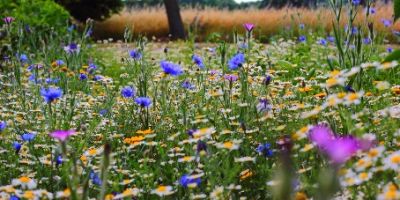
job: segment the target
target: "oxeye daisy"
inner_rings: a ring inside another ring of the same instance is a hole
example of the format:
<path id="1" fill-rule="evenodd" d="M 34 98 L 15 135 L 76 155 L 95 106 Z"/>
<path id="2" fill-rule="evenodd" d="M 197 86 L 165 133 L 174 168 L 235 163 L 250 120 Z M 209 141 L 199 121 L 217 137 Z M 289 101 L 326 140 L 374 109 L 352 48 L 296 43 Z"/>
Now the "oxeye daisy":
<path id="1" fill-rule="evenodd" d="M 383 160 L 384 167 L 387 169 L 391 169 L 396 170 L 396 171 L 400 169 L 400 151 L 397 151 L 392 153 Z"/>
<path id="2" fill-rule="evenodd" d="M 37 184 L 35 180 L 26 176 L 21 176 L 21 177 L 17 179 L 13 179 L 12 181 L 12 185 L 15 186 L 21 186 L 21 188 L 26 189 L 32 189 L 36 188 Z"/>
<path id="3" fill-rule="evenodd" d="M 174 193 L 172 186 L 164 186 L 162 185 L 151 191 L 152 194 L 155 194 L 161 197 L 170 195 Z"/>

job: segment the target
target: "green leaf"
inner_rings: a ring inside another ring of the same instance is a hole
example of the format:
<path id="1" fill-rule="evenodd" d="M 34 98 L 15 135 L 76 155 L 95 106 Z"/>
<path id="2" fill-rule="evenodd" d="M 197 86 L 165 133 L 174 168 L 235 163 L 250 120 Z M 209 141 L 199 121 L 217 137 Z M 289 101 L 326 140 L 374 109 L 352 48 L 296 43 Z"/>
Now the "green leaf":
<path id="1" fill-rule="evenodd" d="M 400 16 L 400 0 L 394 0 L 394 23 Z"/>
<path id="2" fill-rule="evenodd" d="M 400 60 L 400 50 L 396 50 L 394 51 L 386 57 L 383 61 L 384 62 L 389 62 L 397 60 Z M 396 1 L 400 1 L 400 0 L 396 0 Z"/>
<path id="3" fill-rule="evenodd" d="M 287 61 L 283 60 L 278 60 L 276 63 L 277 66 L 284 68 L 285 69 L 294 67 L 293 66 L 293 64 Z"/>

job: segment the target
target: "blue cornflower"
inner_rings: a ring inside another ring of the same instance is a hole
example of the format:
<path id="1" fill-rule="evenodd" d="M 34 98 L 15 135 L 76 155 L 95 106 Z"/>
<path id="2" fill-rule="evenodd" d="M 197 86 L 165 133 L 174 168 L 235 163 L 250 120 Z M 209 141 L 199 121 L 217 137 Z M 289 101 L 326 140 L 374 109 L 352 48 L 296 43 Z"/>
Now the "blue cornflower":
<path id="1" fill-rule="evenodd" d="M 70 43 L 70 44 L 64 47 L 64 51 L 70 54 L 73 53 L 78 53 L 80 52 L 80 48 L 79 45 L 78 45 L 75 43 Z"/>
<path id="2" fill-rule="evenodd" d="M 11 195 L 10 198 L 10 200 L 20 200 L 20 198 L 19 197 L 15 195 Z"/>
<path id="3" fill-rule="evenodd" d="M 19 56 L 19 60 L 23 63 L 27 62 L 28 60 L 28 58 L 26 54 L 22 54 Z"/>
<path id="4" fill-rule="evenodd" d="M 349 85 L 347 85 L 344 87 L 345 91 L 355 93 L 355 90 Z"/>
<path id="5" fill-rule="evenodd" d="M 74 24 L 70 25 L 67 29 L 68 32 L 72 32 L 75 28 L 76 26 L 77 25 Z"/>
<path id="6" fill-rule="evenodd" d="M 82 80 L 86 80 L 87 79 L 87 75 L 84 73 L 80 73 L 79 75 L 79 79 Z"/>
<path id="7" fill-rule="evenodd" d="M 367 45 L 370 44 L 371 44 L 372 41 L 371 40 L 369 37 L 367 37 L 363 39 L 363 43 Z"/>
<path id="8" fill-rule="evenodd" d="M 352 0 L 352 4 L 356 6 L 360 4 L 361 0 Z"/>
<path id="9" fill-rule="evenodd" d="M 7 123 L 4 121 L 0 121 L 0 132 L 1 132 L 7 127 Z"/>
<path id="10" fill-rule="evenodd" d="M 259 113 L 260 112 L 267 112 L 271 110 L 272 110 L 273 107 L 267 99 L 263 98 L 258 100 L 260 101 L 259 102 L 256 107 Z"/>
<path id="11" fill-rule="evenodd" d="M 199 185 L 201 182 L 201 180 L 199 176 L 193 175 L 194 176 L 187 175 L 183 175 L 180 179 L 179 181 L 180 185 L 181 185 L 186 188 L 186 187 L 191 186 L 195 186 L 195 187 Z"/>
<path id="12" fill-rule="evenodd" d="M 195 88 L 195 86 L 191 84 L 188 80 L 185 80 L 181 85 L 182 87 L 186 89 L 191 90 Z"/>
<path id="13" fill-rule="evenodd" d="M 134 59 L 135 60 L 140 60 L 142 57 L 142 55 L 138 50 L 134 49 L 135 50 L 131 50 L 129 53 L 130 57 Z"/>
<path id="14" fill-rule="evenodd" d="M 160 65 L 163 70 L 165 74 L 168 74 L 172 76 L 178 76 L 182 74 L 183 72 L 182 68 L 177 64 L 175 64 L 171 62 L 165 61 L 161 61 Z"/>
<path id="15" fill-rule="evenodd" d="M 327 41 L 324 39 L 320 39 L 318 43 L 321 45 L 326 46 L 327 45 Z"/>
<path id="16" fill-rule="evenodd" d="M 302 23 L 299 24 L 299 29 L 303 30 L 305 27 L 306 26 Z"/>
<path id="17" fill-rule="evenodd" d="M 59 88 L 55 88 L 52 87 L 48 88 L 42 88 L 40 91 L 41 96 L 43 97 L 46 102 L 46 103 L 50 103 L 57 99 L 61 98 L 63 94 L 63 91 Z"/>
<path id="18" fill-rule="evenodd" d="M 231 70 L 235 70 L 242 66 L 243 65 L 245 61 L 245 57 L 243 53 L 239 53 L 237 54 L 230 59 L 228 63 L 228 68 Z"/>
<path id="19" fill-rule="evenodd" d="M 20 150 L 22 146 L 21 144 L 17 142 L 13 142 L 13 147 L 15 150 L 17 154 Z"/>
<path id="20" fill-rule="evenodd" d="M 146 97 L 138 97 L 135 99 L 135 103 L 142 107 L 149 107 L 152 103 L 150 98 Z"/>
<path id="21" fill-rule="evenodd" d="M 201 140 L 198 140 L 197 146 L 196 150 L 198 154 L 199 153 L 202 151 L 208 152 L 207 151 L 207 143 Z"/>
<path id="22" fill-rule="evenodd" d="M 103 78 L 103 76 L 101 75 L 95 75 L 93 79 L 95 81 L 101 81 Z"/>
<path id="23" fill-rule="evenodd" d="M 129 86 L 125 86 L 121 91 L 121 95 L 125 98 L 133 98 L 135 96 L 135 92 L 133 88 Z"/>
<path id="24" fill-rule="evenodd" d="M 61 155 L 58 155 L 56 158 L 56 165 L 61 165 L 63 163 L 63 159 Z"/>
<path id="25" fill-rule="evenodd" d="M 351 32 L 353 35 L 358 33 L 358 28 L 356 27 L 352 27 Z"/>
<path id="26" fill-rule="evenodd" d="M 201 57 L 197 55 L 193 55 L 192 57 L 192 61 L 200 68 L 203 69 L 205 66 Z"/>
<path id="27" fill-rule="evenodd" d="M 365 12 L 371 14 L 375 14 L 376 13 L 376 9 L 372 7 L 368 8 L 370 9 L 366 8 L 365 11 Z"/>
<path id="28" fill-rule="evenodd" d="M 392 21 L 387 19 L 381 19 L 381 21 L 385 27 L 390 27 L 392 25 Z"/>
<path id="29" fill-rule="evenodd" d="M 93 184 L 98 185 L 98 186 L 102 185 L 102 181 L 98 175 L 98 174 L 93 171 L 91 171 L 89 175 L 89 178 L 92 180 Z"/>
<path id="30" fill-rule="evenodd" d="M 86 33 L 85 36 L 87 38 L 91 36 L 93 32 L 92 28 L 89 28 Z"/>
<path id="31" fill-rule="evenodd" d="M 107 109 L 103 109 L 99 111 L 99 113 L 101 116 L 105 116 L 108 112 L 108 110 Z"/>
<path id="32" fill-rule="evenodd" d="M 196 129 L 191 129 L 186 132 L 190 137 L 193 137 L 193 133 L 197 131 Z"/>
<path id="33" fill-rule="evenodd" d="M 32 141 L 35 137 L 36 135 L 32 133 L 24 133 L 26 134 L 22 134 L 21 137 L 23 141 L 28 142 Z"/>
<path id="34" fill-rule="evenodd" d="M 335 41 L 335 37 L 331 36 L 328 36 L 327 39 L 329 42 L 334 43 Z"/>
<path id="35" fill-rule="evenodd" d="M 272 79 L 273 78 L 269 75 L 266 75 L 264 81 L 263 79 L 263 83 L 266 87 L 267 86 L 271 83 Z"/>
<path id="36" fill-rule="evenodd" d="M 45 80 L 47 84 L 55 84 L 59 82 L 59 79 L 57 78 L 51 79 L 53 78 L 46 78 L 46 80 Z"/>
<path id="37" fill-rule="evenodd" d="M 65 62 L 62 60 L 56 60 L 55 63 L 57 66 L 61 66 L 65 65 Z"/>
<path id="38" fill-rule="evenodd" d="M 306 36 L 302 35 L 301 36 L 300 35 L 298 39 L 299 41 L 300 42 L 305 42 L 306 40 Z"/>
<path id="39" fill-rule="evenodd" d="M 92 74 L 97 68 L 97 66 L 93 63 L 89 63 L 88 70 L 87 68 L 88 73 Z"/>
<path id="40" fill-rule="evenodd" d="M 393 48 L 391 47 L 387 47 L 386 51 L 389 53 L 393 52 Z"/>
<path id="41" fill-rule="evenodd" d="M 259 144 L 259 145 L 256 150 L 258 153 L 267 157 L 269 157 L 273 156 L 273 152 L 271 148 L 271 145 L 268 143 L 264 143 L 266 144 Z"/>

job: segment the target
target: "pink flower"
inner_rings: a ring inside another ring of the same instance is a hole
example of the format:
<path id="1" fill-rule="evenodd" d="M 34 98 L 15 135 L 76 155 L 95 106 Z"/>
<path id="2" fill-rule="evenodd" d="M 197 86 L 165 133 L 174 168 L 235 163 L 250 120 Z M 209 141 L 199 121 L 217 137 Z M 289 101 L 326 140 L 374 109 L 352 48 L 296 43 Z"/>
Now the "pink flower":
<path id="1" fill-rule="evenodd" d="M 249 32 L 250 32 L 254 29 L 255 25 L 251 23 L 247 23 L 243 24 L 244 28 Z"/>
<path id="2" fill-rule="evenodd" d="M 76 132 L 73 130 L 57 130 L 49 134 L 51 137 L 59 140 L 62 142 L 63 142 L 69 138 L 67 137 L 71 137 L 70 136 L 75 134 Z"/>
<path id="3" fill-rule="evenodd" d="M 324 148 L 336 138 L 330 128 L 325 125 L 316 125 L 310 130 L 309 139 L 314 143 L 320 148 Z"/>
<path id="4" fill-rule="evenodd" d="M 333 132 L 328 126 L 324 125 L 315 125 L 310 131 L 309 135 L 309 139 L 324 153 L 325 153 L 332 163 L 340 165 L 344 163 L 354 155 L 355 155 L 358 150 L 368 150 L 367 145 L 363 146 L 360 146 L 360 140 L 354 137 L 350 136 L 346 136 L 342 137 L 336 136 Z"/>
<path id="5" fill-rule="evenodd" d="M 4 19 L 3 17 L 3 21 L 7 24 L 11 24 L 15 19 L 12 17 L 5 17 Z"/>

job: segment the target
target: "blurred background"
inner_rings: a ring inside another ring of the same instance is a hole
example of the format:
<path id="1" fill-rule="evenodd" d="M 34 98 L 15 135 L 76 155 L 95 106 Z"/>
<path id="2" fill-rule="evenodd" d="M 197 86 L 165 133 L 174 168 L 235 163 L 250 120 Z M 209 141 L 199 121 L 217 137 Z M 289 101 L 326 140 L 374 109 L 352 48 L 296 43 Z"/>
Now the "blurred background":
<path id="1" fill-rule="evenodd" d="M 142 35 L 156 41 L 167 41 L 173 39 L 182 39 L 195 36 L 195 40 L 199 42 L 215 42 L 221 40 L 232 41 L 236 32 L 243 32 L 242 23 L 255 23 L 254 37 L 262 42 L 268 42 L 270 38 L 277 35 L 282 36 L 286 34 L 297 35 L 300 29 L 324 33 L 331 33 L 332 15 L 328 0 L 54 0 L 1 0 L 0 5 L 0 12 L 5 16 L 13 16 L 26 22 L 28 25 L 45 28 L 55 27 L 76 24 L 78 28 L 89 18 L 95 20 L 93 35 L 94 40 L 102 40 L 111 38 L 115 41 L 123 39 L 125 30 L 130 29 L 135 37 Z M 373 7 L 369 8 L 361 6 L 359 12 L 371 12 L 371 19 L 365 19 L 365 15 L 359 15 L 356 21 L 361 22 L 370 21 L 378 31 L 390 36 L 400 28 L 397 24 L 392 24 L 393 7 L 391 0 L 379 0 L 374 2 Z M 362 6 L 365 0 L 346 0 L 345 3 L 353 3 L 350 1 L 358 1 Z M 343 26 L 345 26 L 346 17 L 343 16 Z"/>

